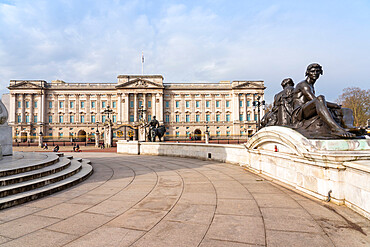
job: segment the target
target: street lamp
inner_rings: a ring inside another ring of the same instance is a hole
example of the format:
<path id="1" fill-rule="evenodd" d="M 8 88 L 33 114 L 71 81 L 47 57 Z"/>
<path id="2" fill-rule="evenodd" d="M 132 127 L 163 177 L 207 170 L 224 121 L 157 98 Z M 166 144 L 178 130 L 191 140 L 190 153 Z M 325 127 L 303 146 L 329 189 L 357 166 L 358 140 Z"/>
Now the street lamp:
<path id="1" fill-rule="evenodd" d="M 108 118 L 109 120 L 110 118 L 110 114 L 114 113 L 113 112 L 112 108 L 111 110 L 109 105 L 108 104 L 107 108 L 102 112 L 105 114 L 107 114 Z"/>
<path id="2" fill-rule="evenodd" d="M 261 97 L 262 96 L 258 96 L 257 99 L 258 100 L 253 101 L 253 106 L 254 110 L 256 107 L 258 111 L 258 117 L 257 128 L 257 132 L 260 128 L 260 107 L 262 106 L 264 110 L 265 105 L 265 101 L 264 100 L 260 101 Z"/>

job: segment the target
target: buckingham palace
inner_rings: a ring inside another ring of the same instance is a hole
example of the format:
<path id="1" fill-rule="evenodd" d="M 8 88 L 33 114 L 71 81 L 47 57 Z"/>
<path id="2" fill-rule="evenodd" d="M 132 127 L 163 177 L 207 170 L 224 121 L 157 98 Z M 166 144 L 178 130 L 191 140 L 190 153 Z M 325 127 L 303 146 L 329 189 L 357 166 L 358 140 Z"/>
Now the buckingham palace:
<path id="1" fill-rule="evenodd" d="M 118 138 L 136 138 L 126 132 L 134 130 L 143 115 L 139 112 L 145 112 L 145 120 L 150 121 L 154 115 L 160 123 L 166 126 L 165 140 L 190 137 L 202 137 L 207 129 L 213 138 L 238 138 L 245 135 L 251 135 L 256 131 L 258 120 L 265 112 L 261 109 L 259 117 L 257 108 L 253 106 L 253 102 L 258 99 L 263 100 L 265 87 L 263 81 L 221 81 L 217 83 L 164 83 L 163 75 L 118 75 L 116 83 L 68 83 L 61 80 L 56 80 L 49 82 L 42 80 L 10 80 L 9 94 L 3 96 L 4 103 L 8 105 L 9 117 L 9 123 L 13 130 L 14 141 L 35 142 L 41 134 L 44 138 L 63 139 L 73 139 L 78 138 L 83 141 L 94 137 L 96 130 L 102 129 L 107 117 L 107 108 L 111 112 L 110 118 L 113 123 L 113 137 Z"/>

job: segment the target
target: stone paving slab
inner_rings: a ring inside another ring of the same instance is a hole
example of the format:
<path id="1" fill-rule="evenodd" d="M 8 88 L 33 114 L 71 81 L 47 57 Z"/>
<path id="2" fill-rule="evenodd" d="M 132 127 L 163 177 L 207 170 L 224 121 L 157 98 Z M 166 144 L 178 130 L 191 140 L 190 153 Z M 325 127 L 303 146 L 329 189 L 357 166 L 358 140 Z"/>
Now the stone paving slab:
<path id="1" fill-rule="evenodd" d="M 352 211 L 346 207 L 320 201 L 251 173 L 238 166 L 222 163 L 177 157 L 122 155 L 111 153 L 76 153 L 74 156 L 90 159 L 94 168 L 94 172 L 89 179 L 69 189 L 35 201 L 0 211 L 0 246 L 146 246 L 166 247 L 179 246 L 224 247 L 269 246 L 370 246 L 370 221 Z"/>

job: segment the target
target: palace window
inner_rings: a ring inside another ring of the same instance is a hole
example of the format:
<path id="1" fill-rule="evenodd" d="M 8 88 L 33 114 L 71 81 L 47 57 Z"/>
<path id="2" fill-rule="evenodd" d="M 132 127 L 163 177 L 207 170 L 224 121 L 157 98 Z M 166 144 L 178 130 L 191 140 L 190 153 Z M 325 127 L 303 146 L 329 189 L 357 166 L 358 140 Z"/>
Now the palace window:
<path id="1" fill-rule="evenodd" d="M 190 115 L 186 115 L 186 122 L 190 122 Z"/>
<path id="2" fill-rule="evenodd" d="M 169 108 L 169 101 L 165 101 L 165 107 L 168 108 Z"/>
<path id="3" fill-rule="evenodd" d="M 230 131 L 227 131 L 226 134 L 226 136 L 230 136 Z"/>
<path id="4" fill-rule="evenodd" d="M 74 101 L 70 101 L 70 108 L 73 109 L 74 107 Z"/>
<path id="5" fill-rule="evenodd" d="M 38 106 L 38 101 L 35 101 L 34 103 L 34 107 L 37 108 Z"/>
<path id="6" fill-rule="evenodd" d="M 20 123 L 21 123 L 21 116 L 19 114 L 17 117 L 17 122 Z"/>
<path id="7" fill-rule="evenodd" d="M 104 123 L 106 119 L 106 116 L 104 115 L 102 115 L 102 123 Z"/>
<path id="8" fill-rule="evenodd" d="M 243 101 L 241 99 L 239 102 L 239 106 L 242 107 L 243 107 Z"/>
<path id="9" fill-rule="evenodd" d="M 200 115 L 198 115 L 200 114 L 196 115 L 196 122 L 200 122 Z"/>
<path id="10" fill-rule="evenodd" d="M 152 116 L 150 115 L 148 115 L 148 121 L 149 123 L 152 119 Z"/>
<path id="11" fill-rule="evenodd" d="M 250 114 L 248 112 L 247 117 L 247 121 L 251 121 Z"/>
<path id="12" fill-rule="evenodd" d="M 48 117 L 48 122 L 51 123 L 52 123 L 52 116 L 50 114 Z"/>
<path id="13" fill-rule="evenodd" d="M 115 124 L 117 119 L 116 115 L 113 115 L 113 121 Z"/>
<path id="14" fill-rule="evenodd" d="M 239 117 L 239 121 L 243 121 L 244 117 L 243 119 L 243 114 L 240 114 Z"/>
<path id="15" fill-rule="evenodd" d="M 134 106 L 134 101 L 130 101 L 130 108 L 133 108 Z"/>
<path id="16" fill-rule="evenodd" d="M 59 137 L 59 138 L 63 138 L 63 133 L 61 132 L 58 133 Z"/>
<path id="17" fill-rule="evenodd" d="M 85 101 L 82 101 L 80 102 L 81 108 L 85 108 Z"/>
<path id="18" fill-rule="evenodd" d="M 34 115 L 33 120 L 34 123 L 37 123 L 38 120 L 37 115 Z"/>
<path id="19" fill-rule="evenodd" d="M 210 106 L 210 101 L 208 99 L 206 102 L 206 107 L 209 108 Z"/>
<path id="20" fill-rule="evenodd" d="M 74 116 L 72 114 L 70 117 L 70 123 L 74 123 Z"/>
<path id="21" fill-rule="evenodd" d="M 151 108 L 151 101 L 149 100 L 147 104 L 148 104 L 148 108 Z M 167 101 L 166 100 L 166 102 L 167 102 Z M 166 105 L 166 107 L 167 107 L 167 106 Z"/>
<path id="22" fill-rule="evenodd" d="M 116 101 L 112 101 L 112 107 L 115 108 L 116 108 Z"/>
<path id="23" fill-rule="evenodd" d="M 130 122 L 134 122 L 134 115 L 130 115 Z"/>
<path id="24" fill-rule="evenodd" d="M 190 106 L 190 101 L 186 101 L 186 108 L 189 108 Z"/>
<path id="25" fill-rule="evenodd" d="M 250 101 L 247 101 L 247 105 L 249 108 L 250 105 Z"/>
<path id="26" fill-rule="evenodd" d="M 178 137 L 180 136 L 180 132 L 178 131 L 175 132 L 177 138 Z"/>
<path id="27" fill-rule="evenodd" d="M 83 123 L 85 122 L 85 117 L 86 116 L 82 115 L 80 117 L 80 122 Z"/>
<path id="28" fill-rule="evenodd" d="M 63 123 L 63 116 L 59 116 L 59 123 Z"/>
<path id="29" fill-rule="evenodd" d="M 61 110 L 64 106 L 64 103 L 65 102 L 61 101 L 59 103 L 59 107 Z"/>
<path id="30" fill-rule="evenodd" d="M 200 108 L 200 101 L 196 101 L 196 108 Z"/>
<path id="31" fill-rule="evenodd" d="M 219 122 L 220 120 L 220 114 L 217 114 L 216 117 L 216 122 Z"/>
<path id="32" fill-rule="evenodd" d="M 102 101 L 102 108 L 106 108 L 106 101 Z"/>
<path id="33" fill-rule="evenodd" d="M 53 105 L 51 101 L 49 101 L 49 108 L 52 108 L 52 104 Z"/>
<path id="34" fill-rule="evenodd" d="M 217 131 L 216 134 L 217 137 L 220 137 L 221 133 L 220 131 Z"/>
<path id="35" fill-rule="evenodd" d="M 176 101 L 175 104 L 176 102 L 176 108 L 179 108 L 180 106 L 180 101 Z"/>
<path id="36" fill-rule="evenodd" d="M 220 101 L 216 101 L 216 108 L 219 108 L 220 106 Z"/>
<path id="37" fill-rule="evenodd" d="M 244 131 L 240 131 L 240 136 L 244 135 Z"/>
<path id="38" fill-rule="evenodd" d="M 96 107 L 96 103 L 97 102 L 93 101 L 91 103 L 91 108 L 95 108 Z"/>
<path id="39" fill-rule="evenodd" d="M 170 116 L 169 115 L 165 115 L 165 122 L 170 122 Z"/>
<path id="40" fill-rule="evenodd" d="M 228 101 L 230 100 L 226 101 L 226 107 L 229 108 L 230 106 L 230 101 Z"/>
<path id="41" fill-rule="evenodd" d="M 16 102 L 18 103 L 18 108 L 21 108 L 21 101 Z"/>
<path id="42" fill-rule="evenodd" d="M 138 107 L 140 107 L 138 108 L 142 107 L 142 101 L 139 101 Z"/>
<path id="43" fill-rule="evenodd" d="M 180 116 L 178 115 L 176 115 L 176 122 L 180 122 Z"/>
<path id="44" fill-rule="evenodd" d="M 26 101 L 26 108 L 29 108 L 29 101 Z"/>
<path id="45" fill-rule="evenodd" d="M 226 114 L 226 122 L 230 122 L 230 114 Z"/>
<path id="46" fill-rule="evenodd" d="M 258 115 L 256 114 L 254 114 L 254 121 L 257 121 Z"/>
<path id="47" fill-rule="evenodd" d="M 26 115 L 26 123 L 29 123 L 30 121 L 30 119 L 28 115 Z"/>
<path id="48" fill-rule="evenodd" d="M 96 118 L 95 115 L 92 115 L 91 118 L 91 122 L 94 123 L 96 122 Z"/>
<path id="49" fill-rule="evenodd" d="M 210 120 L 210 115 L 208 114 L 206 114 L 206 121 L 209 122 Z"/>

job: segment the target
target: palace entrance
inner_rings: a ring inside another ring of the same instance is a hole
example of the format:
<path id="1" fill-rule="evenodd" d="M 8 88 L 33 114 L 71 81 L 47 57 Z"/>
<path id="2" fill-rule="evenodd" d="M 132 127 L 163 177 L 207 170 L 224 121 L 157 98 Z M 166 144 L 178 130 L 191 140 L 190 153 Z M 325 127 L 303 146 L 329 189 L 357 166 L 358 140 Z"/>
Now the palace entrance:
<path id="1" fill-rule="evenodd" d="M 194 140 L 201 140 L 201 135 L 202 133 L 200 129 L 196 129 L 194 132 Z"/>
<path id="2" fill-rule="evenodd" d="M 78 133 L 77 138 L 78 141 L 82 142 L 86 142 L 86 132 L 84 130 L 80 130 Z"/>

